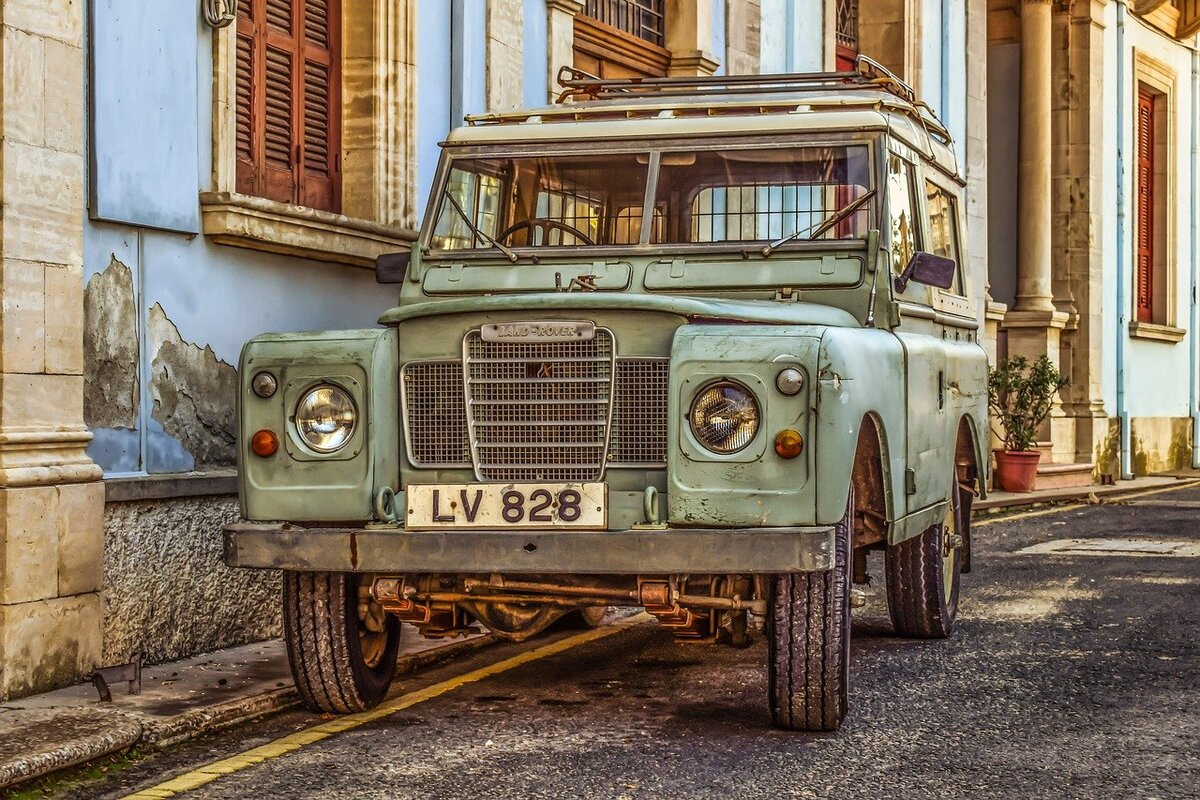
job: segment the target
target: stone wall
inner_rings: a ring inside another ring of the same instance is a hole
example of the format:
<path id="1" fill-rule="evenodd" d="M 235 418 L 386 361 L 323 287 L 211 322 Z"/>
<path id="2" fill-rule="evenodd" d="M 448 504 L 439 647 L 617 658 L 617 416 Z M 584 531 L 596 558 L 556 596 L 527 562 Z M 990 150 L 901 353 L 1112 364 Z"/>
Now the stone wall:
<path id="1" fill-rule="evenodd" d="M 218 496 L 109 503 L 105 506 L 103 662 L 107 664 L 127 662 L 134 652 L 143 652 L 150 663 L 162 663 L 226 647 L 280 635 L 280 578 L 275 572 L 226 568 L 222 560 L 222 525 L 238 517 L 237 497 Z"/>

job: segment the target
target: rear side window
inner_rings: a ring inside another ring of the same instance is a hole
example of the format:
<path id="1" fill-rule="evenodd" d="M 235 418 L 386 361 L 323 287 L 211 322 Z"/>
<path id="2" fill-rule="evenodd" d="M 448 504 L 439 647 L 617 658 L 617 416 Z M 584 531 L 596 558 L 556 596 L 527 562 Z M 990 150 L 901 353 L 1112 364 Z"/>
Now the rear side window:
<path id="1" fill-rule="evenodd" d="M 927 182 L 926 187 L 929 222 L 929 234 L 928 251 L 936 255 L 951 259 L 959 265 L 951 291 L 956 294 L 963 294 L 961 284 L 961 269 L 957 201 L 953 194 L 931 182 Z"/>

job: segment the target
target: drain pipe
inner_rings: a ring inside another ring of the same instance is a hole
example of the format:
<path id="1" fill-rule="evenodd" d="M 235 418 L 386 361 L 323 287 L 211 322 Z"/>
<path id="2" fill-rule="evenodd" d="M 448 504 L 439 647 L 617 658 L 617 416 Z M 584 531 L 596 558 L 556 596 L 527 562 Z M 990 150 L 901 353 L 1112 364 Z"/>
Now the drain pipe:
<path id="1" fill-rule="evenodd" d="M 1119 477 L 1122 481 L 1132 479 L 1130 419 L 1126 403 L 1125 353 L 1127 342 L 1128 311 L 1126 293 L 1126 248 L 1125 236 L 1127 211 L 1125 177 L 1125 123 L 1126 119 L 1125 96 L 1125 42 L 1126 2 L 1119 2 L 1117 6 L 1116 48 L 1117 52 L 1116 82 L 1117 176 L 1117 214 L 1116 233 L 1117 245 L 1116 280 L 1117 306 L 1116 351 L 1116 410 L 1120 428 Z"/>
<path id="2" fill-rule="evenodd" d="M 1193 468 L 1200 468 L 1200 387 L 1200 309 L 1197 295 L 1200 290 L 1200 248 L 1197 241 L 1198 227 L 1197 209 L 1194 204 L 1200 193 L 1200 133 L 1198 129 L 1198 104 L 1200 100 L 1200 51 L 1194 47 L 1192 51 L 1192 102 L 1191 127 L 1190 192 L 1193 203 L 1190 213 L 1190 276 L 1189 361 L 1189 407 L 1192 425 L 1192 440 L 1191 463 Z"/>

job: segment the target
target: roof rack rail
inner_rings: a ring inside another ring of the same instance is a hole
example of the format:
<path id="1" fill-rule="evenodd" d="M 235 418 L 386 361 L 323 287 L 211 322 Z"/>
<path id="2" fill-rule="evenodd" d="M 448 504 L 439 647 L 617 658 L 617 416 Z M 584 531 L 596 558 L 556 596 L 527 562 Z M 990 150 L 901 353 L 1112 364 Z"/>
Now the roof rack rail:
<path id="1" fill-rule="evenodd" d="M 761 93 L 787 91 L 798 92 L 837 89 L 884 89 L 915 105 L 919 102 L 913 88 L 885 67 L 867 56 L 858 55 L 854 71 L 755 75 L 603 79 L 572 67 L 562 66 L 556 78 L 563 89 L 556 101 L 560 103 L 576 98 L 597 100 L 632 94 L 643 97 L 667 97 L 688 95 Z"/>

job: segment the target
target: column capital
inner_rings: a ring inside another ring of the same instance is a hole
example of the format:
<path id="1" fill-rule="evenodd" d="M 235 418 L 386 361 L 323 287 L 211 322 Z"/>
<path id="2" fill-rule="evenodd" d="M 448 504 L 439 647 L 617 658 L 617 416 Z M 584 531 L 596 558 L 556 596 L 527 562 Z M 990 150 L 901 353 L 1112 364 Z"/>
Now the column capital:
<path id="1" fill-rule="evenodd" d="M 1005 329 L 1050 329 L 1061 330 L 1065 328 L 1069 319 L 1069 315 L 1063 312 L 1038 310 L 1010 310 L 1005 313 L 1001 327 Z"/>
<path id="2" fill-rule="evenodd" d="M 584 0 L 546 0 L 546 6 L 549 13 L 564 13 L 573 16 L 583 11 L 584 6 Z"/>

